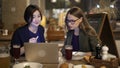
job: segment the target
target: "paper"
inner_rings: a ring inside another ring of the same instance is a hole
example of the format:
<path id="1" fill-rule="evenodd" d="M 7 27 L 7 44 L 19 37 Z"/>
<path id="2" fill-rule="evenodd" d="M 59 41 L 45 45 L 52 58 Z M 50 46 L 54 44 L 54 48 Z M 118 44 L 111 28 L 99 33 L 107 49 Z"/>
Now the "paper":
<path id="1" fill-rule="evenodd" d="M 95 67 L 91 65 L 74 65 L 74 67 L 72 68 L 83 68 L 83 66 L 85 66 L 87 68 L 95 68 Z"/>
<path id="2" fill-rule="evenodd" d="M 72 60 L 79 60 L 83 59 L 84 55 L 85 57 L 85 52 L 72 52 Z"/>

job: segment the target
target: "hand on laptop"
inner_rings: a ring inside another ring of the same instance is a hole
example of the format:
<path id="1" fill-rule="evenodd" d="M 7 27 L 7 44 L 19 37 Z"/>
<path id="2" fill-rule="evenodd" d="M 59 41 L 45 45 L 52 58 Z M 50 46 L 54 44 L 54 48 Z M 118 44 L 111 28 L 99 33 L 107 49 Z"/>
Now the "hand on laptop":
<path id="1" fill-rule="evenodd" d="M 35 37 L 29 39 L 29 43 L 37 43 L 37 40 L 39 36 Z"/>

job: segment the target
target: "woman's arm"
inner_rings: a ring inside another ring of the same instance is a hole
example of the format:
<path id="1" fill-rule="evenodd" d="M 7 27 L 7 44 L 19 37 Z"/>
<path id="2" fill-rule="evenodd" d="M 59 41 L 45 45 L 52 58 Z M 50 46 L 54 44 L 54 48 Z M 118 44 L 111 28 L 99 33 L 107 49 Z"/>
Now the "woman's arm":
<path id="1" fill-rule="evenodd" d="M 19 34 L 19 30 L 17 29 L 14 33 L 12 37 L 11 43 L 11 47 L 10 52 L 13 57 L 13 46 L 15 45 L 19 45 L 21 48 L 21 43 Z"/>

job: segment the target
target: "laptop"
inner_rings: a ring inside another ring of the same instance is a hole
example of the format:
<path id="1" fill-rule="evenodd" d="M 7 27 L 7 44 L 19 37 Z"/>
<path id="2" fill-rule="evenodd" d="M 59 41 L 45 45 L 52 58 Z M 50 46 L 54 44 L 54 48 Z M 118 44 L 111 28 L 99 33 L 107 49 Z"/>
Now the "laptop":
<path id="1" fill-rule="evenodd" d="M 47 64 L 53 64 L 56 63 L 54 64 L 59 63 L 59 59 L 58 61 L 59 56 L 58 54 L 59 48 L 57 43 L 24 43 L 25 51 L 25 57 L 27 61 L 37 62 Z"/>

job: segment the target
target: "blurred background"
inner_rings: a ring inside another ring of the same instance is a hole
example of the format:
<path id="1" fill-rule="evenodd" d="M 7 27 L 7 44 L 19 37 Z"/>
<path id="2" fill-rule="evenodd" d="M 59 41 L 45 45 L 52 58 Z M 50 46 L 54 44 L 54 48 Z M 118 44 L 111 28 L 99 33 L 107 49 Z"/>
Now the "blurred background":
<path id="1" fill-rule="evenodd" d="M 119 45 L 120 43 L 120 0 L 0 0 L 0 44 L 4 42 L 10 42 L 14 31 L 19 27 L 24 25 L 25 24 L 26 24 L 24 20 L 24 12 L 26 7 L 30 4 L 35 4 L 39 6 L 41 10 L 43 15 L 43 19 L 41 23 L 40 23 L 45 29 L 45 34 L 46 40 L 47 42 L 54 41 L 62 41 L 62 43 L 63 43 L 65 36 L 66 31 L 65 28 L 64 20 L 66 12 L 72 7 L 77 6 L 81 8 L 87 16 L 87 14 L 90 14 L 103 13 L 107 13 L 109 17 L 109 22 L 112 30 L 112 34 L 114 37 L 116 44 Z M 7 29 L 8 34 L 6 36 L 2 35 Z M 120 46 L 117 46 L 118 50 L 120 49 Z"/>
<path id="2" fill-rule="evenodd" d="M 25 9 L 27 5 L 31 4 L 35 4 L 39 6 L 41 8 L 42 12 L 45 17 L 45 19 L 42 24 L 45 28 L 47 23 L 48 24 L 51 20 L 51 19 L 55 19 L 53 20 L 56 21 L 57 25 L 63 27 L 64 23 L 64 16 L 67 10 L 72 7 L 75 6 L 81 7 L 85 13 L 105 12 L 109 11 L 110 14 L 110 11 L 109 10 L 116 10 L 116 9 L 118 10 L 117 15 L 116 12 L 117 11 L 112 12 L 118 16 L 113 19 L 118 21 L 120 18 L 120 16 L 118 12 L 119 12 L 120 8 L 119 5 L 120 7 L 120 0 L 11 0 L 13 1 L 9 0 L 0 0 L 0 29 L 4 28 L 5 29 L 9 29 L 11 31 L 15 30 L 15 28 L 17 28 L 16 24 L 20 23 L 24 23 L 25 22 L 23 18 L 24 12 Z M 105 8 L 107 7 L 107 9 L 105 10 L 102 9 Z M 103 11 L 99 11 L 100 8 Z"/>

